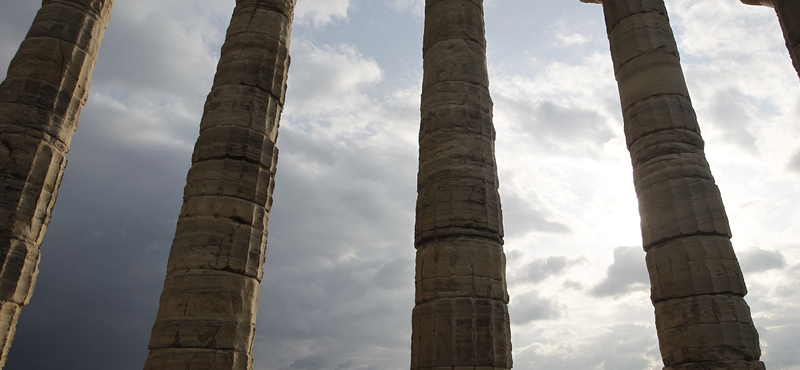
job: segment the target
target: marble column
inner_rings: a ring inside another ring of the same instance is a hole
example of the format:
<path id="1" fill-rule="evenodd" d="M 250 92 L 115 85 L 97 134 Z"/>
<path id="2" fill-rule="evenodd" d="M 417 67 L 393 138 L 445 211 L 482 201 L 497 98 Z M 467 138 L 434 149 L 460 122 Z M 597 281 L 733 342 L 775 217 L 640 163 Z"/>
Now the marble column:
<path id="1" fill-rule="evenodd" d="M 35 285 L 41 244 L 50 220 L 57 193 L 67 161 L 65 157 L 77 126 L 81 110 L 87 100 L 91 76 L 113 4 L 113 0 L 44 0 L 28 33 L 10 64 L 6 78 L 0 85 L 0 287 L 0 367 L 4 365 L 21 308 L 28 303 Z"/>
<path id="2" fill-rule="evenodd" d="M 781 27 L 783 31 L 787 47 L 795 68 L 800 77 L 800 1 L 794 0 L 741 0 L 743 4 L 754 5 L 760 5 L 773 7 L 776 11 Z"/>
<path id="3" fill-rule="evenodd" d="M 276 142 L 280 117 L 283 108 L 289 63 L 289 43 L 295 0 L 237 0 L 229 26 L 212 88 L 207 98 L 184 194 L 184 200 L 170 254 L 164 286 L 149 345 L 150 350 L 144 368 L 148 370 L 192 369 L 215 370 L 251 369 L 259 288 L 263 273 L 269 211 L 271 207 L 277 156 Z"/>
<path id="4" fill-rule="evenodd" d="M 654 305 L 659 343 L 665 370 L 763 369 L 758 338 L 745 298 L 746 290 L 743 276 L 731 244 L 731 233 L 721 197 L 704 154 L 704 145 L 685 82 L 674 37 L 663 0 L 602 0 L 623 115 L 626 139 L 633 166 L 634 183 L 638 198 L 644 249 L 651 283 L 651 298 Z"/>
<path id="5" fill-rule="evenodd" d="M 420 144 L 415 236 L 416 257 L 415 306 L 412 316 L 412 349 L 411 370 L 451 369 L 510 369 L 512 365 L 503 244 L 502 222 L 494 148 L 495 133 L 492 121 L 492 102 L 489 94 L 482 0 L 426 0 L 423 47 L 424 73 L 421 102 Z"/>

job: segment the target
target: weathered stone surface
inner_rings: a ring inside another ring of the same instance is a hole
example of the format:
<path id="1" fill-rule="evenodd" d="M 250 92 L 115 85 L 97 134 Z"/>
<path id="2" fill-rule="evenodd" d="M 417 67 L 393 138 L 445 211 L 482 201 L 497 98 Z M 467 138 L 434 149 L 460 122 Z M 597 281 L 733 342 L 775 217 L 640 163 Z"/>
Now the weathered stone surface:
<path id="1" fill-rule="evenodd" d="M 3 310 L 0 316 L 0 368 L 3 365 L 14 334 L 14 329 L 21 307 L 28 303 L 35 285 L 40 247 L 48 225 L 66 163 L 65 155 L 77 126 L 81 110 L 87 99 L 91 76 L 100 44 L 110 16 L 113 0 L 46 0 L 37 14 L 27 35 L 9 66 L 7 76 L 0 86 L 0 301 Z"/>
<path id="2" fill-rule="evenodd" d="M 634 182 L 639 202 L 643 243 L 651 285 L 651 298 L 654 304 L 659 342 L 665 369 L 762 369 L 758 337 L 747 305 L 743 298 L 746 289 L 739 265 L 730 242 L 731 232 L 720 195 L 704 155 L 704 145 L 681 69 L 679 57 L 663 0 L 582 0 L 603 4 L 614 67 L 619 89 L 627 143 L 634 169 Z"/>
<path id="3" fill-rule="evenodd" d="M 425 31 L 423 48 L 424 72 L 421 104 L 420 155 L 415 242 L 417 250 L 416 305 L 412 315 L 412 370 L 454 369 L 473 370 L 508 369 L 512 366 L 509 322 L 507 309 L 508 297 L 505 278 L 505 258 L 502 247 L 502 219 L 494 151 L 495 132 L 492 122 L 492 102 L 489 96 L 482 0 L 427 0 L 426 5 Z"/>
<path id="4" fill-rule="evenodd" d="M 428 370 L 441 369 L 510 369 L 512 365 L 510 354 L 511 349 L 507 307 L 504 302 L 493 299 L 463 297 L 438 299 L 416 305 L 412 314 L 412 355 L 411 368 Z"/>
<path id="5" fill-rule="evenodd" d="M 262 277 L 269 213 L 271 206 L 278 151 L 275 145 L 285 95 L 289 60 L 289 40 L 295 1 L 263 0 L 238 0 L 229 27 L 212 89 L 207 98 L 184 194 L 184 201 L 170 255 L 164 288 L 150 342 L 150 353 L 145 364 L 145 370 L 194 369 L 251 369 L 259 284 Z"/>
<path id="6" fill-rule="evenodd" d="M 732 294 L 743 297 L 747 292 L 743 275 L 741 271 L 729 238 L 722 236 L 699 236 L 691 238 L 678 238 L 667 241 L 647 251 L 646 258 L 651 284 L 651 299 L 656 303 L 671 299 L 707 294 Z"/>
<path id="7" fill-rule="evenodd" d="M 231 350 L 216 350 L 197 348 L 182 348 L 178 349 L 170 348 L 164 348 L 150 351 L 146 360 L 146 365 L 153 369 L 208 370 L 247 369 L 252 369 L 253 358 L 249 351 L 245 353 Z"/>
<path id="8" fill-rule="evenodd" d="M 742 296 L 728 295 L 704 295 L 663 301 L 655 304 L 656 324 L 662 356 L 665 366 L 715 361 L 757 361 L 761 353 L 758 344 L 758 335 L 753 325 L 749 308 Z"/>

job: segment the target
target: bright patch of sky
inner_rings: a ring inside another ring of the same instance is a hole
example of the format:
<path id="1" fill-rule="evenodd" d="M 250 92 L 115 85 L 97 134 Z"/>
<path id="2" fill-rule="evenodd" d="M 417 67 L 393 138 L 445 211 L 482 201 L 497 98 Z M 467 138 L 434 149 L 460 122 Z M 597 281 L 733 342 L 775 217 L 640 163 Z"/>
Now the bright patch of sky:
<path id="1" fill-rule="evenodd" d="M 255 369 L 397 370 L 409 368 L 414 269 L 413 237 L 421 67 L 423 0 L 299 0 L 293 32 L 288 94 L 278 144 L 281 150 L 258 319 Z M 601 6 L 578 1 L 492 0 L 485 5 L 498 164 L 505 221 L 515 369 L 597 369 L 648 370 L 661 368 L 639 229 L 639 219 Z M 9 369 L 140 369 L 144 359 L 198 124 L 234 2 L 203 0 L 118 0 L 103 46 L 45 244 L 36 294 L 23 312 L 8 363 Z M 747 297 L 761 337 L 764 361 L 771 370 L 797 369 L 800 363 L 796 345 L 800 340 L 800 207 L 800 143 L 800 84 L 787 53 L 774 10 L 742 5 L 738 0 L 666 0 L 688 83 L 706 143 L 706 153 L 722 194 L 750 292 Z M 0 4 L 0 61 L 10 61 L 39 4 L 30 0 Z"/>

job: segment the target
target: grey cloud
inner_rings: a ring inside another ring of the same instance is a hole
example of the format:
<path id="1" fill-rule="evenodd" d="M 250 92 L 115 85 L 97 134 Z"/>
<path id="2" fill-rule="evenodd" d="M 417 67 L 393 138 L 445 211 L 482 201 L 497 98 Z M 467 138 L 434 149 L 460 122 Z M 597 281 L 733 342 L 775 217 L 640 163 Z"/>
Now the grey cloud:
<path id="1" fill-rule="evenodd" d="M 773 269 L 781 269 L 787 266 L 787 264 L 783 255 L 780 251 L 766 250 L 758 248 L 742 251 L 738 257 L 743 271 L 747 273 L 754 273 L 761 272 Z"/>
<path id="2" fill-rule="evenodd" d="M 787 166 L 788 170 L 789 170 L 796 173 L 800 173 L 800 150 L 798 150 L 792 157 L 789 162 Z"/>
<path id="3" fill-rule="evenodd" d="M 550 101 L 533 102 L 514 99 L 497 94 L 494 99 L 497 106 L 496 110 L 501 111 L 515 121 L 519 128 L 530 138 L 532 150 L 545 151 L 551 154 L 557 153 L 564 156 L 584 156 L 597 154 L 604 143 L 613 138 L 614 134 L 603 116 L 597 112 L 578 107 L 566 106 Z M 502 121 L 497 123 L 502 126 Z"/>
<path id="4" fill-rule="evenodd" d="M 712 99 L 710 111 L 712 114 L 711 118 L 713 123 L 726 134 L 723 135 L 727 141 L 737 144 L 741 148 L 753 152 L 757 151 L 756 144 L 756 140 L 747 125 L 753 120 L 745 107 L 748 103 L 748 98 L 736 90 L 728 90 L 726 91 L 717 93 Z"/>
<path id="5" fill-rule="evenodd" d="M 583 369 L 632 370 L 657 370 L 662 368 L 656 339 L 655 330 L 651 325 L 631 324 L 618 324 L 616 325 L 599 327 L 593 336 L 585 337 L 578 337 L 569 332 L 556 335 L 541 336 L 534 344 L 528 346 L 523 350 L 515 354 L 515 368 L 528 369 L 568 370 Z"/>
<path id="6" fill-rule="evenodd" d="M 532 204 L 522 198 L 515 193 L 511 192 L 505 192 L 501 187 L 501 199 L 503 210 L 504 231 L 507 236 L 522 236 L 528 233 L 535 231 L 554 233 L 567 233 L 571 232 L 569 226 L 559 222 L 550 220 L 554 217 L 539 205 Z"/>
<path id="7" fill-rule="evenodd" d="M 586 262 L 585 258 L 570 259 L 565 256 L 549 256 L 545 258 L 535 260 L 514 271 L 513 277 L 521 282 L 530 282 L 535 283 L 540 282 L 550 277 L 562 275 L 571 267 Z"/>
<path id="8" fill-rule="evenodd" d="M 649 283 L 644 259 L 645 255 L 639 247 L 617 247 L 614 251 L 614 260 L 608 269 L 605 277 L 596 285 L 590 290 L 590 294 L 597 297 L 620 296 L 634 291 L 647 289 Z"/>
<path id="9" fill-rule="evenodd" d="M 514 297 L 509 304 L 509 314 L 514 325 L 525 325 L 531 322 L 542 320 L 557 319 L 566 315 L 567 311 L 567 307 L 556 299 L 552 299 L 541 297 L 537 291 L 531 291 Z"/>

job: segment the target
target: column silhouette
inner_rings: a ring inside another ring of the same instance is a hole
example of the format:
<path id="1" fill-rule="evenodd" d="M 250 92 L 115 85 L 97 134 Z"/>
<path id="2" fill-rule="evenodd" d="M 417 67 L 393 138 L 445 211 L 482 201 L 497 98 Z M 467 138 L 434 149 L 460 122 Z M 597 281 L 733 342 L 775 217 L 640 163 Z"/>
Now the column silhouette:
<path id="1" fill-rule="evenodd" d="M 489 96 L 482 0 L 426 0 L 423 47 L 424 73 L 421 102 L 420 144 L 415 236 L 416 257 L 415 306 L 412 316 L 412 350 L 411 369 L 510 369 L 512 365 L 503 244 L 502 222 L 494 148 L 495 133 L 492 121 L 492 102 Z"/>
<path id="2" fill-rule="evenodd" d="M 697 370 L 708 369 L 763 369 L 758 339 L 748 306 L 743 298 L 746 293 L 745 283 L 730 240 L 731 233 L 720 195 L 704 155 L 703 142 L 681 68 L 677 49 L 663 0 L 603 0 L 603 6 L 613 62 L 622 107 L 627 145 L 631 155 L 635 188 L 638 196 L 643 242 L 651 285 L 651 298 L 654 305 L 659 343 L 665 369 Z"/>
<path id="3" fill-rule="evenodd" d="M 14 334 L 21 307 L 27 304 L 33 292 L 38 270 L 40 247 L 50 220 L 57 193 L 67 161 L 65 157 L 76 129 L 82 108 L 88 97 L 90 81 L 100 45 L 110 16 L 113 0 L 46 0 L 39 10 L 27 35 L 10 64 L 6 78 L 0 85 L 0 287 L 0 368 L 4 365 Z"/>
<path id="4" fill-rule="evenodd" d="M 271 207 L 277 156 L 276 142 L 280 117 L 284 102 L 289 61 L 289 43 L 295 0 L 237 0 L 229 26 L 212 88 L 207 98 L 184 194 L 184 200 L 170 254 L 164 286 L 149 345 L 150 350 L 144 368 L 149 370 L 190 369 L 220 370 L 225 369 L 251 369 L 259 284 L 262 277 L 269 211 Z"/>
<path id="5" fill-rule="evenodd" d="M 743 4 L 754 5 L 761 5 L 775 8 L 781 27 L 783 31 L 787 47 L 798 75 L 800 78 L 800 1 L 794 0 L 741 0 Z"/>

